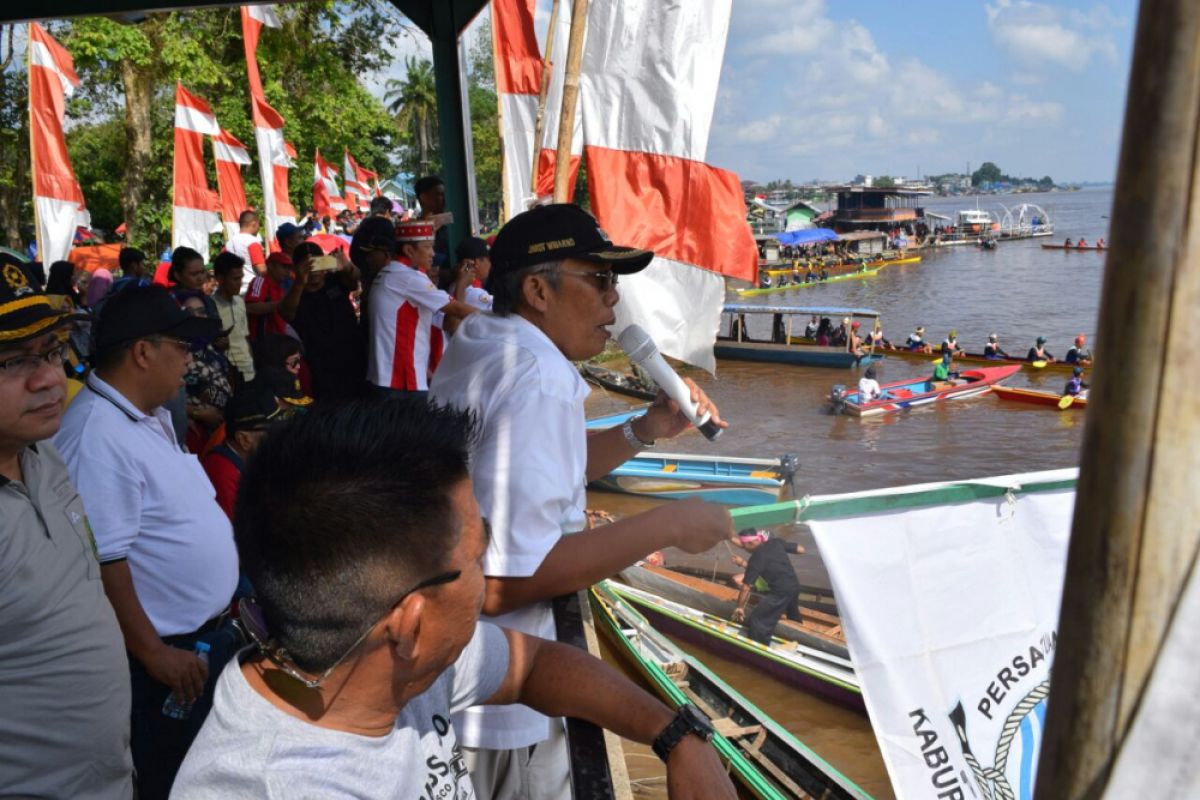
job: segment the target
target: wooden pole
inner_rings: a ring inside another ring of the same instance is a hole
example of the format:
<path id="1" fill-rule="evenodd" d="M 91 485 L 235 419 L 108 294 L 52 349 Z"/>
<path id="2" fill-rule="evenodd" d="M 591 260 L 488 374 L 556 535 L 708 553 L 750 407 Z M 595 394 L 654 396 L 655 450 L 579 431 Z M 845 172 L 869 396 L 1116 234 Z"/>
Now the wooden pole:
<path id="1" fill-rule="evenodd" d="M 588 0 L 573 0 L 573 11 L 563 89 L 562 110 L 559 121 L 554 188 L 554 202 L 559 203 L 567 202 L 569 186 L 571 151 L 578 94 L 579 77 L 583 53 L 584 36 L 588 6 Z"/>
<path id="2" fill-rule="evenodd" d="M 530 189 L 532 194 L 536 197 L 539 168 L 539 162 L 544 132 L 544 116 L 553 65 L 552 59 L 557 27 L 560 0 L 553 0 L 552 5 L 543 58 L 543 66 L 540 83 L 538 107 L 535 124 L 535 132 L 533 146 Z"/>
<path id="3" fill-rule="evenodd" d="M 1160 0 L 1141 4 L 1128 96 L 1098 332 L 1099 360 L 1093 372 L 1054 671 L 1037 784 L 1037 799 L 1071 800 L 1102 795 L 1200 542 L 1200 408 L 1192 388 L 1200 368 L 1200 352 L 1191 347 L 1200 317 L 1200 101 L 1200 5 L 1193 0 Z M 1178 713 L 1197 714 L 1190 705 Z"/>
<path id="4" fill-rule="evenodd" d="M 34 127 L 32 107 L 32 86 L 29 84 L 27 94 L 28 132 L 28 138 L 30 150 L 30 170 L 32 194 L 31 201 L 34 219 L 34 232 L 36 255 L 36 260 L 44 264 L 45 278 L 48 279 L 50 264 L 46 260 L 37 201 L 37 182 L 38 170 L 36 152 L 34 145 Z M 32 80 L 32 48 L 27 45 L 26 52 L 27 82 L 31 84 Z M 27 43 L 30 37 L 31 25 L 27 25 Z"/>

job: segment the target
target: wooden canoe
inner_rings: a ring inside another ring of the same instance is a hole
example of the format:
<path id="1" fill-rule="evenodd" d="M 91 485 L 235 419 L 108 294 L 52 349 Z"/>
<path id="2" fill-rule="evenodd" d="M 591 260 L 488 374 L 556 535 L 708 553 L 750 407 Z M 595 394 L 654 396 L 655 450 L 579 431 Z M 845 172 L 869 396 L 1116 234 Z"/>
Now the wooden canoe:
<path id="1" fill-rule="evenodd" d="M 850 660 L 794 641 L 775 638 L 766 646 L 743 635 L 741 625 L 643 590 L 610 581 L 610 588 L 624 599 L 632 603 L 660 630 L 734 661 L 748 665 L 781 682 L 850 709 L 865 713 L 865 708 L 858 679 Z"/>
<path id="2" fill-rule="evenodd" d="M 612 644 L 620 656 L 638 672 L 656 694 L 673 709 L 690 702 L 712 720 L 714 730 L 713 745 L 733 778 L 750 796 L 762 800 L 785 800 L 804 797 L 849 800 L 870 800 L 869 795 L 691 655 L 686 654 L 652 627 L 645 617 L 618 595 L 606 581 L 592 588 L 591 601 L 599 632 Z"/>
<path id="3" fill-rule="evenodd" d="M 994 384 L 1007 378 L 1019 370 L 1019 366 L 1005 366 L 961 371 L 959 379 L 938 383 L 925 378 L 887 383 L 880 387 L 883 391 L 882 399 L 860 404 L 858 390 L 847 392 L 840 386 L 835 386 L 831 398 L 835 413 L 845 413 L 852 416 L 863 417 L 894 413 L 933 403 L 977 396 L 987 393 Z"/>
<path id="4" fill-rule="evenodd" d="M 592 364 L 581 364 L 580 369 L 581 374 L 587 381 L 610 391 L 644 400 L 654 400 L 657 394 L 657 390 L 644 384 L 634 375 L 621 373 L 607 368 Z"/>
<path id="5" fill-rule="evenodd" d="M 663 499 L 681 499 L 697 497 L 713 502 L 736 506 L 757 505 L 775 502 L 794 471 L 791 457 L 768 459 L 643 452 L 619 466 L 607 475 L 589 483 L 591 488 L 639 495 Z"/>
<path id="6" fill-rule="evenodd" d="M 860 271 L 833 275 L 826 279 L 809 282 L 805 282 L 762 288 L 741 289 L 736 292 L 740 297 L 749 297 L 802 289 L 838 282 L 870 278 L 878 273 L 879 269 L 868 269 Z"/>
<path id="7" fill-rule="evenodd" d="M 993 386 L 993 392 L 1002 400 L 1019 402 L 1057 408 L 1063 395 L 1053 392 L 1043 391 L 1024 388 L 1018 388 L 999 386 Z M 1085 410 L 1087 406 L 1087 395 L 1076 396 L 1076 397 L 1066 410 Z"/>
<path id="8" fill-rule="evenodd" d="M 988 359 L 981 353 L 966 352 L 955 355 L 955 363 L 961 365 L 976 365 L 984 367 L 1015 365 L 1029 372 L 1038 373 L 1045 372 L 1070 375 L 1077 364 L 1060 361 L 1048 362 L 1042 367 L 1036 367 L 1033 362 L 1023 359 Z M 938 352 L 927 353 L 902 349 L 877 349 L 876 353 L 881 354 L 887 358 L 893 358 L 930 363 L 938 357 Z M 1084 365 L 1085 372 L 1090 371 L 1091 365 Z"/>
<path id="9" fill-rule="evenodd" d="M 730 586 L 717 583 L 669 569 L 642 564 L 629 567 L 619 572 L 618 579 L 629 585 L 721 618 L 730 619 L 737 603 L 738 590 Z M 797 642 L 849 660 L 849 655 L 840 619 L 835 615 L 808 607 L 800 601 L 801 621 L 780 619 L 773 634 L 780 639 Z M 753 592 L 749 601 L 751 606 L 757 603 L 760 596 Z"/>
<path id="10" fill-rule="evenodd" d="M 1042 249 L 1061 250 L 1068 252 L 1075 251 L 1096 251 L 1103 252 L 1107 250 L 1107 247 L 1099 247 L 1091 245 L 1080 247 L 1074 245 L 1070 246 L 1059 244 L 1048 244 L 1044 243 L 1040 245 Z"/>

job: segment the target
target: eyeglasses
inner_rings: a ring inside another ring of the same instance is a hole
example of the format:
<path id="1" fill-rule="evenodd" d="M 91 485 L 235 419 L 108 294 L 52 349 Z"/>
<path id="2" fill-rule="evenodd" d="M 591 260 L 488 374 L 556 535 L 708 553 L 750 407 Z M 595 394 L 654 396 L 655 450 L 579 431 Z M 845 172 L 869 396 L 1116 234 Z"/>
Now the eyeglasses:
<path id="1" fill-rule="evenodd" d="M 169 344 L 175 347 L 182 352 L 191 352 L 191 343 L 190 341 L 168 336 L 157 336 L 147 339 L 157 344 Z"/>
<path id="2" fill-rule="evenodd" d="M 0 361 L 0 377 L 19 379 L 26 379 L 30 377 L 44 364 L 57 368 L 62 366 L 70 349 L 68 343 L 62 343 L 43 353 L 17 356 Z"/>
<path id="3" fill-rule="evenodd" d="M 263 613 L 258 604 L 249 598 L 242 598 L 238 604 L 240 623 L 257 647 L 270 662 L 284 673 L 310 689 L 319 688 L 332 672 L 346 660 L 362 643 L 381 621 L 405 599 L 420 590 L 453 582 L 461 576 L 460 569 L 443 573 L 421 582 L 405 592 L 390 606 L 388 611 L 370 624 L 339 658 L 315 678 L 306 677 L 298 668 L 288 663 L 291 659 L 284 648 L 274 641 L 267 630 Z"/>
<path id="4" fill-rule="evenodd" d="M 606 293 L 617 286 L 619 277 L 618 274 L 610 270 L 606 270 L 593 272 L 578 272 L 561 270 L 560 274 L 583 278 L 592 278 L 596 279 L 598 287 L 602 293 Z"/>

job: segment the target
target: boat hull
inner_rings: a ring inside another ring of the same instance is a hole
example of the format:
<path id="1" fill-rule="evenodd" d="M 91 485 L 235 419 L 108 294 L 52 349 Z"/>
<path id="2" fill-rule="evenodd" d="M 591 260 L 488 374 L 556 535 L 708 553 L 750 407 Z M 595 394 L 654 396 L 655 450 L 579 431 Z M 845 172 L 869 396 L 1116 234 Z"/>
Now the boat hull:
<path id="1" fill-rule="evenodd" d="M 878 273 L 879 269 L 869 269 L 864 271 L 835 275 L 823 280 L 765 288 L 742 289 L 735 292 L 741 297 L 751 297 L 802 289 L 838 282 L 870 278 Z"/>
<path id="2" fill-rule="evenodd" d="M 1017 366 L 1029 372 L 1047 372 L 1059 374 L 1071 374 L 1076 365 L 1060 361 L 1048 363 L 1043 367 L 1035 367 L 1032 362 L 1022 359 L 989 359 L 978 353 L 965 353 L 955 355 L 955 363 L 959 365 L 971 365 L 980 367 Z M 882 350 L 878 352 L 888 358 L 895 358 L 926 363 L 931 363 L 936 357 L 936 353 L 928 353 L 905 350 Z M 1085 372 L 1090 370 L 1090 365 L 1084 365 Z"/>
<path id="3" fill-rule="evenodd" d="M 714 348 L 714 352 L 717 358 L 721 359 L 846 369 L 857 366 L 866 366 L 871 360 L 879 360 L 882 356 L 878 355 L 859 358 L 842 348 L 765 343 L 761 342 L 738 342 L 726 340 L 718 340 Z"/>
<path id="4" fill-rule="evenodd" d="M 993 386 L 993 392 L 1002 400 L 1058 408 L 1062 395 L 1056 393 L 1029 389 L 998 386 Z M 1087 406 L 1087 397 L 1077 397 L 1065 410 L 1085 410 Z"/>
<path id="5" fill-rule="evenodd" d="M 758 459 L 727 457 L 708 457 L 683 454 L 644 453 L 627 461 L 602 478 L 590 483 L 593 488 L 665 499 L 681 499 L 696 497 L 712 502 L 733 505 L 754 505 L 776 502 L 785 483 L 782 459 Z"/>
<path id="6" fill-rule="evenodd" d="M 628 476 L 615 476 L 611 474 L 589 483 L 589 488 L 600 490 L 640 496 L 663 500 L 678 500 L 696 498 L 723 505 L 738 506 L 772 503 L 779 499 L 780 489 L 773 489 L 715 485 L 670 478 L 643 478 Z"/>
<path id="7" fill-rule="evenodd" d="M 886 384 L 880 388 L 892 397 L 860 405 L 856 400 L 858 392 L 848 393 L 840 404 L 843 412 L 852 416 L 867 417 L 900 412 L 937 402 L 975 397 L 991 391 L 992 385 L 1009 377 L 1020 369 L 1016 365 L 963 371 L 960 380 L 966 381 L 934 389 L 930 380 L 903 381 Z"/>
<path id="8" fill-rule="evenodd" d="M 1109 248 L 1090 246 L 1082 247 L 1072 246 L 1068 247 L 1064 245 L 1042 243 L 1040 248 L 1051 250 L 1060 250 L 1068 252 L 1075 251 L 1088 251 L 1105 252 Z"/>
<path id="9" fill-rule="evenodd" d="M 586 380 L 607 390 L 627 396 L 645 400 L 655 400 L 656 393 L 630 383 L 629 378 L 618 372 L 591 364 L 583 364 L 580 369 L 581 373 Z"/>

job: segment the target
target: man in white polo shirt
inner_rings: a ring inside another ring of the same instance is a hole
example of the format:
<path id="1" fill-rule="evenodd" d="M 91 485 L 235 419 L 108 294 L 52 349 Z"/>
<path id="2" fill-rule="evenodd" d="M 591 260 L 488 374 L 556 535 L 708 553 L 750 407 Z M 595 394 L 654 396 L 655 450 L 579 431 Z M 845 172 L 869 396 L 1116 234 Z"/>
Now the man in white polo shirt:
<path id="1" fill-rule="evenodd" d="M 428 273 L 433 261 L 434 225 L 427 221 L 404 222 L 396 226 L 397 257 L 379 272 L 367 292 L 370 333 L 368 381 L 385 391 L 422 392 L 428 391 L 428 377 L 441 348 L 434 346 L 432 332 L 436 315 L 440 312 L 449 326 L 447 330 L 476 310 L 435 287 Z"/>
<path id="2" fill-rule="evenodd" d="M 251 210 L 243 210 L 239 216 L 239 232 L 231 237 L 226 246 L 226 251 L 243 258 L 243 272 L 240 291 L 243 295 L 252 281 L 260 275 L 265 274 L 266 255 L 262 241 L 259 235 L 260 221 L 257 213 Z"/>
<path id="3" fill-rule="evenodd" d="M 431 399 L 475 413 L 481 435 L 472 452 L 471 473 L 476 497 L 494 532 L 484 559 L 486 592 L 483 610 L 498 625 L 549 639 L 556 637 L 550 599 L 588 587 L 659 549 L 675 545 L 692 553 L 708 550 L 733 534 L 730 516 L 723 507 L 698 500 L 671 503 L 591 531 L 585 531 L 585 484 L 606 474 L 658 438 L 671 438 L 691 425 L 663 393 L 646 413 L 624 426 L 587 436 L 583 405 L 589 390 L 572 364 L 602 352 L 613 324 L 617 277 L 644 269 L 653 256 L 651 252 L 613 245 L 589 213 L 569 203 L 534 208 L 509 220 L 493 243 L 488 286 L 494 313 L 474 314 L 460 325 L 433 380 Z M 569 795 L 564 725 L 521 705 L 472 708 L 455 719 L 478 797 L 495 800 L 552 800 Z M 693 398 L 723 426 L 716 409 L 693 383 Z"/>
<path id="4" fill-rule="evenodd" d="M 211 705 L 211 683 L 237 646 L 222 620 L 239 578 L 230 522 L 215 500 L 215 491 L 195 456 L 186 452 L 175 439 L 169 413 L 163 406 L 181 389 L 193 341 L 217 336 L 220 322 L 190 315 L 178 307 L 163 287 L 133 287 L 109 299 L 95 324 L 95 370 L 68 409 L 55 442 L 81 495 L 95 535 L 102 583 L 122 629 L 129 658 L 132 694 L 131 741 L 139 799 L 166 797 L 179 765 Z M 163 705 L 172 693 L 186 701 L 196 701 L 185 720 L 164 715 Z M 193 652 L 198 640 L 211 646 L 208 665 Z"/>

